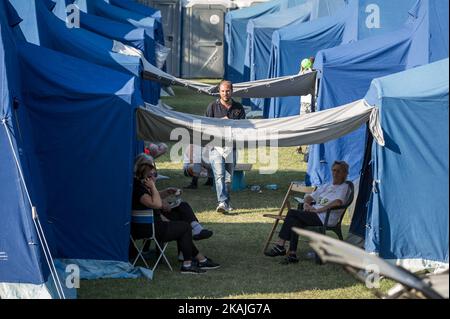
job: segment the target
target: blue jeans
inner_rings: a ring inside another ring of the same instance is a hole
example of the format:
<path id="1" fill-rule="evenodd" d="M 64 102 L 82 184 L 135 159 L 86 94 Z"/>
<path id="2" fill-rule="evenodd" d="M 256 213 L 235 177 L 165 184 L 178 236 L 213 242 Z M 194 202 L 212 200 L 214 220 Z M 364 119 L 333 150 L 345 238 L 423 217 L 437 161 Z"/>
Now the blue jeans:
<path id="1" fill-rule="evenodd" d="M 219 203 L 225 202 L 223 203 L 229 204 L 230 200 L 230 194 L 232 178 L 235 164 L 236 160 L 236 152 L 235 150 L 226 157 L 223 156 L 214 148 L 210 150 L 210 156 L 209 158 L 214 176 L 217 196 L 217 199 Z"/>

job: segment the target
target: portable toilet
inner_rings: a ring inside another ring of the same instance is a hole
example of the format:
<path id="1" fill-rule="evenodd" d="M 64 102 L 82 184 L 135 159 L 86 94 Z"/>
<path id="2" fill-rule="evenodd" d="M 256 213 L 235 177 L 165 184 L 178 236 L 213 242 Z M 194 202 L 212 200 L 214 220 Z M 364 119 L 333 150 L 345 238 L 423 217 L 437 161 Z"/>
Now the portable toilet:
<path id="1" fill-rule="evenodd" d="M 269 0 L 233 0 L 233 2 L 235 6 L 236 9 L 238 9 L 252 6 L 256 4 L 271 1 Z"/>
<path id="2" fill-rule="evenodd" d="M 180 64 L 181 42 L 181 16 L 182 8 L 180 0 L 139 0 L 139 2 L 146 5 L 161 11 L 164 34 L 165 42 L 165 46 L 169 48 L 170 51 L 166 61 L 167 72 L 174 76 L 180 77 Z"/>
<path id="3" fill-rule="evenodd" d="M 181 74 L 182 78 L 222 78 L 224 74 L 224 22 L 225 14 L 235 6 L 232 0 L 183 0 L 183 10 L 182 45 Z"/>

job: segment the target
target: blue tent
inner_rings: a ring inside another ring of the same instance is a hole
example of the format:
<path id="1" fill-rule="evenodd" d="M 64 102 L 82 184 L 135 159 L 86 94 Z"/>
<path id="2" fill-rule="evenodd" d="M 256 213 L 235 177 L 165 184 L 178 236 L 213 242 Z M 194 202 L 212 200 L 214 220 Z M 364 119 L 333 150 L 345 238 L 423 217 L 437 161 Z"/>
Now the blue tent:
<path id="1" fill-rule="evenodd" d="M 0 85 L 2 126 L 0 130 L 0 199 L 1 203 L 0 251 L 0 298 L 61 297 L 62 292 L 50 274 L 50 268 L 65 273 L 65 263 L 89 264 L 89 270 L 81 269 L 81 276 L 90 278 L 114 276 L 119 277 L 137 277 L 136 273 L 128 263 L 128 247 L 133 159 L 136 146 L 135 133 L 135 112 L 140 96 L 135 77 L 22 41 L 17 35 L 19 19 L 14 9 L 2 0 L 0 4 L 0 70 L 2 78 Z M 36 208 L 38 218 L 32 219 L 32 207 Z M 65 290 L 65 278 L 61 276 L 63 290 Z M 73 293 L 66 292 L 66 297 L 74 297 Z"/>
<path id="2" fill-rule="evenodd" d="M 132 25 L 119 22 L 98 16 L 87 14 L 80 11 L 80 20 L 79 20 L 81 28 L 82 28 L 110 39 L 119 41 L 124 44 L 132 46 L 142 51 L 147 60 L 152 64 L 156 66 L 156 51 L 155 42 L 145 31 L 145 29 L 132 26 Z M 142 93 L 144 101 L 153 104 L 158 104 L 160 96 L 160 85 L 155 82 L 144 80 L 142 82 Z M 59 18 L 66 22 L 67 14 L 66 6 L 72 2 L 72 0 L 52 0 L 57 3 L 52 12 Z"/>
<path id="3" fill-rule="evenodd" d="M 225 49 L 226 55 L 225 78 L 233 82 L 243 82 L 246 80 L 244 76 L 244 67 L 246 40 L 246 34 L 247 24 L 251 19 L 255 19 L 264 15 L 278 12 L 284 9 L 290 8 L 304 3 L 308 0 L 273 0 L 268 2 L 263 3 L 250 7 L 228 12 L 225 17 Z"/>
<path id="4" fill-rule="evenodd" d="M 23 19 L 24 24 L 17 27 L 21 29 L 27 41 L 45 47 L 83 59 L 87 61 L 108 67 L 123 72 L 127 72 L 136 76 L 139 81 L 142 94 L 147 102 L 156 102 L 159 98 L 159 86 L 153 85 L 148 81 L 141 80 L 142 65 L 139 57 L 123 55 L 112 51 L 114 45 L 112 40 L 95 33 L 82 28 L 67 28 L 66 24 L 55 16 L 49 9 L 53 7 L 46 5 L 48 2 L 54 5 L 53 1 L 37 0 L 24 1 L 20 0 L 10 0 L 10 1 Z"/>
<path id="5" fill-rule="evenodd" d="M 349 0 L 346 6 L 341 2 L 340 10 L 332 12 L 333 17 L 324 17 L 304 24 L 299 28 L 292 26 L 282 28 L 273 34 L 270 58 L 269 77 L 276 77 L 290 75 L 298 73 L 300 61 L 307 57 L 316 55 L 318 51 L 361 39 L 395 30 L 402 26 L 408 18 L 408 11 L 414 5 L 415 0 L 388 1 L 384 0 L 371 1 L 361 0 Z M 284 97 L 267 100 L 264 109 L 265 118 L 273 118 L 298 115 L 300 108 L 300 97 Z M 377 8 L 381 18 L 379 26 L 370 24 L 370 19 L 373 15 L 372 8 Z"/>
<path id="6" fill-rule="evenodd" d="M 14 283 L 22 282 L 34 285 L 42 285 L 48 280 L 50 267 L 46 262 L 39 241 L 38 232 L 33 223 L 32 214 L 32 207 L 28 199 L 27 192 L 32 198 L 34 203 L 36 194 L 31 181 L 31 174 L 28 164 L 30 155 L 25 151 L 33 141 L 20 136 L 17 123 L 24 118 L 26 119 L 26 110 L 18 104 L 22 100 L 20 79 L 18 71 L 19 63 L 14 43 L 14 37 L 8 30 L 22 21 L 7 2 L 1 1 L 0 6 L 0 79 L 0 116 L 2 124 L 0 128 L 0 200 L 2 204 L 0 208 L 0 215 L 2 222 L 0 226 L 0 283 L 8 285 Z M 0 297 L 4 298 L 5 293 L 2 288 Z M 37 205 L 43 205 L 42 199 Z M 45 211 L 42 215 L 45 221 Z"/>
<path id="7" fill-rule="evenodd" d="M 154 18 L 160 21 L 160 23 L 162 18 L 161 11 L 139 3 L 135 1 L 131 0 L 105 0 L 109 3 L 127 10 L 137 13 L 150 17 Z"/>
<path id="8" fill-rule="evenodd" d="M 159 18 L 155 18 L 116 6 L 108 3 L 103 0 L 74 0 L 73 3 L 77 5 L 81 10 L 87 13 L 97 15 L 124 23 L 130 24 L 136 27 L 140 27 L 145 29 L 150 37 L 152 37 L 157 43 L 164 44 L 164 39 L 162 23 Z"/>
<path id="9" fill-rule="evenodd" d="M 370 104 L 378 107 L 380 121 L 386 145 L 381 146 L 375 142 L 368 146 L 371 153 L 372 180 L 375 186 L 370 185 L 370 198 L 365 198 L 363 207 L 357 207 L 352 223 L 352 229 L 366 234 L 365 247 L 367 251 L 377 253 L 383 258 L 395 261 L 412 270 L 441 267 L 448 268 L 449 258 L 449 166 L 448 158 L 449 146 L 449 60 L 445 59 L 440 61 L 393 75 L 373 80 L 365 99 Z M 364 205 L 368 211 L 366 216 Z"/>
<path id="10" fill-rule="evenodd" d="M 289 25 L 299 28 L 301 23 L 309 21 L 311 17 L 312 6 L 309 2 L 287 10 L 265 15 L 255 19 L 251 19 L 247 25 L 247 34 L 246 49 L 244 65 L 244 70 L 245 78 L 249 78 L 250 81 L 258 80 L 267 78 L 268 66 L 273 32 L 282 27 Z M 262 109 L 262 105 L 265 99 L 251 99 L 252 107 Z"/>
<path id="11" fill-rule="evenodd" d="M 429 22 L 439 20 L 435 18 L 436 12 L 446 13 L 447 17 L 440 20 L 448 23 L 448 1 L 440 1 L 419 0 L 412 10 L 409 22 L 402 28 L 397 31 L 363 40 L 353 43 L 321 51 L 317 54 L 315 66 L 319 71 L 319 89 L 317 110 L 323 110 L 341 105 L 363 98 L 374 78 L 381 77 L 435 61 L 436 57 L 448 56 L 448 28 L 445 29 L 445 23 L 436 25 Z M 332 163 L 337 159 L 346 160 L 350 165 L 349 179 L 353 180 L 358 179 L 362 166 L 365 138 L 365 127 L 362 128 L 342 138 L 323 144 L 311 146 L 308 167 L 308 179 L 312 184 L 317 185 L 331 180 L 330 172 Z M 447 38 L 446 42 L 430 41 L 430 38 L 442 39 Z"/>
<path id="12" fill-rule="evenodd" d="M 112 51 L 113 45 L 113 41 L 101 36 L 81 28 L 67 28 L 64 22 L 59 19 L 50 11 L 43 0 L 32 0 L 28 1 L 16 0 L 9 0 L 23 20 L 24 24 L 19 26 L 24 35 L 26 40 L 31 43 L 42 46 L 86 60 L 90 62 L 116 69 L 120 71 L 126 71 L 138 77 L 140 76 L 141 66 L 139 58 L 127 56 Z"/>

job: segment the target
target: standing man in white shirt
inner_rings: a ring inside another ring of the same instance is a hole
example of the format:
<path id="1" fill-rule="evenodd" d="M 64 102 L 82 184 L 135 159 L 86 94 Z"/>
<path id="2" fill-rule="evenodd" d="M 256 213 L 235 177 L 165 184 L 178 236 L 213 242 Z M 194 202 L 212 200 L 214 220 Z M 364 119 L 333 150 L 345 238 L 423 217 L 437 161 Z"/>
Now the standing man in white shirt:
<path id="1" fill-rule="evenodd" d="M 217 211 L 226 214 L 232 210 L 230 203 L 230 195 L 231 185 L 234 168 L 236 161 L 236 149 L 228 147 L 220 147 L 216 146 L 211 148 L 209 158 L 214 176 L 218 202 Z M 237 120 L 245 119 L 245 110 L 242 105 L 232 99 L 233 86 L 231 82 L 223 80 L 219 85 L 219 92 L 220 98 L 210 103 L 207 108 L 206 115 L 208 117 Z"/>
<path id="2" fill-rule="evenodd" d="M 287 256 L 284 263 L 297 263 L 298 259 L 296 254 L 298 242 L 298 235 L 292 231 L 293 227 L 303 228 L 313 226 L 323 226 L 326 216 L 327 209 L 344 205 L 348 201 L 349 189 L 346 180 L 348 175 L 349 165 L 344 161 L 334 161 L 332 168 L 332 173 L 333 179 L 332 183 L 328 183 L 320 186 L 312 194 L 305 196 L 304 201 L 303 210 L 298 210 L 290 209 L 287 214 L 285 220 L 279 233 L 279 239 L 276 245 L 269 251 L 264 254 L 269 257 L 282 256 Z M 342 209 L 331 212 L 327 226 L 335 226 L 345 210 Z M 286 253 L 285 244 L 289 240 L 289 249 Z"/>

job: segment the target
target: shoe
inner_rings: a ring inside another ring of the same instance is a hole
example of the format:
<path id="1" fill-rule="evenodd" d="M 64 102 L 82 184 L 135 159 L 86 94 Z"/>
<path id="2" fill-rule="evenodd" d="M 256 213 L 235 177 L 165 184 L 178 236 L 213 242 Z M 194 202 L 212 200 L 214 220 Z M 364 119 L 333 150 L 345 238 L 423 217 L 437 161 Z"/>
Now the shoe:
<path id="1" fill-rule="evenodd" d="M 216 269 L 220 267 L 220 264 L 214 262 L 210 259 L 206 257 L 206 261 L 202 262 L 198 262 L 198 268 L 208 270 Z"/>
<path id="2" fill-rule="evenodd" d="M 184 274 L 202 274 L 206 273 L 206 270 L 200 268 L 191 264 L 191 266 L 189 267 L 182 266 L 180 270 L 181 273 Z"/>
<path id="3" fill-rule="evenodd" d="M 199 234 L 193 236 L 193 240 L 201 240 L 209 238 L 213 235 L 213 232 L 209 230 L 203 228 Z"/>
<path id="4" fill-rule="evenodd" d="M 187 189 L 196 189 L 199 187 L 197 185 L 193 184 L 189 184 L 189 185 L 182 188 Z"/>
<path id="5" fill-rule="evenodd" d="M 225 204 L 227 203 L 222 202 L 220 203 L 219 204 L 216 209 L 217 212 L 223 213 L 225 214 L 229 212 L 228 205 Z"/>
<path id="6" fill-rule="evenodd" d="M 266 251 L 264 254 L 267 256 L 271 257 L 282 256 L 286 255 L 286 249 L 284 248 L 281 249 L 278 245 L 275 245 L 270 251 Z"/>
<path id="7" fill-rule="evenodd" d="M 287 256 L 279 263 L 285 265 L 293 263 L 298 263 L 299 261 L 299 260 L 296 255 L 289 255 Z"/>

